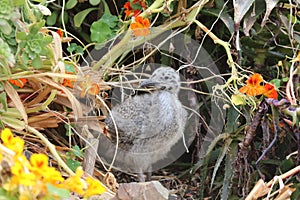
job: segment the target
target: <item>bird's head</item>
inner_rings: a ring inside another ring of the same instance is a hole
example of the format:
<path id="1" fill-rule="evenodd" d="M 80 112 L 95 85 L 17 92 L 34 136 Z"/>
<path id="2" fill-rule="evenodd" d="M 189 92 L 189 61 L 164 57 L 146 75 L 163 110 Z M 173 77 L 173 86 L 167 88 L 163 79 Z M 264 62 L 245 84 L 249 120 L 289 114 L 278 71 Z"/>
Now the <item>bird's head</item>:
<path id="1" fill-rule="evenodd" d="M 159 90 L 168 91 L 172 93 L 177 95 L 179 91 L 180 87 L 180 78 L 178 74 L 173 68 L 169 67 L 160 67 L 154 71 L 150 78 L 144 81 L 140 84 L 140 87 L 148 88 L 152 88 L 156 90 Z"/>

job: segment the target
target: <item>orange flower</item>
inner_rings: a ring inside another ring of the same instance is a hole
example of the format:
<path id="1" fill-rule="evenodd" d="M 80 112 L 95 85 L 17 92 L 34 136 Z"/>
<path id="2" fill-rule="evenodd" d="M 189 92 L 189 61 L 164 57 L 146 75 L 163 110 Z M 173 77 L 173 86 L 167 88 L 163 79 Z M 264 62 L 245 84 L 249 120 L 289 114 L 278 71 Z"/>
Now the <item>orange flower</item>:
<path id="1" fill-rule="evenodd" d="M 56 32 L 60 37 L 61 39 L 63 37 L 63 33 L 62 29 L 58 29 Z"/>
<path id="2" fill-rule="evenodd" d="M 265 96 L 269 98 L 277 99 L 278 98 L 278 94 L 273 84 L 267 83 L 266 83 L 265 87 L 264 85 L 265 91 L 263 94 Z"/>
<path id="3" fill-rule="evenodd" d="M 263 94 L 265 91 L 265 89 L 261 84 L 263 80 L 262 76 L 260 74 L 256 73 L 249 77 L 249 78 L 246 83 L 247 83 L 246 86 L 244 86 L 238 90 L 242 93 L 245 93 L 250 96 L 255 96 Z"/>
<path id="4" fill-rule="evenodd" d="M 133 30 L 134 34 L 136 37 L 141 36 L 148 36 L 146 35 L 150 34 L 150 29 L 149 31 L 150 24 L 149 20 L 146 18 L 144 19 L 143 17 L 139 16 L 138 15 L 135 19 L 135 22 L 134 22 L 130 24 L 130 28 Z"/>
<path id="5" fill-rule="evenodd" d="M 27 79 L 23 78 L 18 78 L 20 79 L 9 79 L 8 81 L 12 84 L 18 86 L 19 88 L 23 88 L 26 83 L 27 83 Z"/>
<path id="6" fill-rule="evenodd" d="M 80 97 L 84 97 L 87 93 L 91 95 L 95 95 L 99 94 L 100 90 L 100 87 L 98 83 L 96 83 L 92 80 L 90 80 L 90 76 L 88 75 L 86 76 L 84 81 L 80 82 L 80 87 L 82 90 L 80 94 Z"/>
<path id="7" fill-rule="evenodd" d="M 68 79 L 64 79 L 62 85 L 66 87 L 73 88 L 74 88 L 73 82 L 74 84 L 75 80 Z"/>
<path id="8" fill-rule="evenodd" d="M 125 18 L 129 17 L 132 13 L 134 17 L 138 16 L 141 12 L 147 8 L 147 5 L 145 1 L 143 0 L 133 0 L 132 3 L 128 1 L 128 2 L 125 3 L 123 7 L 125 8 Z M 134 8 L 132 7 L 133 5 L 134 7 Z"/>

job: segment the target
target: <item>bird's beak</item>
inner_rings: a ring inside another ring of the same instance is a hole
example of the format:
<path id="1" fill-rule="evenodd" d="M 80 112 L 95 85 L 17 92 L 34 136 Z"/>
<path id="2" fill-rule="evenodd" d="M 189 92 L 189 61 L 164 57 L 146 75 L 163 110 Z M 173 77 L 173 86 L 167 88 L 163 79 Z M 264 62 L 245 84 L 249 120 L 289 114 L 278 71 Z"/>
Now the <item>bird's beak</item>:
<path id="1" fill-rule="evenodd" d="M 141 81 L 140 86 L 142 88 L 156 88 L 157 82 L 155 82 L 148 80 L 146 80 L 142 82 Z"/>

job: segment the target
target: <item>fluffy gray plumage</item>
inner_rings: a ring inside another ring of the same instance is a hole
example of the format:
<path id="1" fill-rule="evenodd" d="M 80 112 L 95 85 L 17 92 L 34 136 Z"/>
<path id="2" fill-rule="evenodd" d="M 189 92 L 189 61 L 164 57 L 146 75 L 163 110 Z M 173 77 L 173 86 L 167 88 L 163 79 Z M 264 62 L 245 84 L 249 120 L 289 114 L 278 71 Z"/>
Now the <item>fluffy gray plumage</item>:
<path id="1" fill-rule="evenodd" d="M 141 172 L 151 171 L 151 165 L 165 157 L 173 145 L 177 143 L 182 138 L 186 122 L 187 113 L 178 98 L 178 94 L 180 87 L 180 77 L 175 71 L 175 70 L 169 67 L 161 67 L 154 71 L 150 78 L 141 83 L 141 87 L 154 87 L 154 92 L 141 95 L 137 95 L 131 98 L 127 99 L 122 103 L 112 108 L 111 112 L 114 120 L 117 126 L 119 137 L 119 148 L 131 155 L 130 158 L 123 157 L 127 162 L 131 162 L 135 169 Z M 115 142 L 116 136 L 116 132 L 111 115 L 105 121 L 107 125 L 109 133 L 112 135 L 112 138 Z"/>

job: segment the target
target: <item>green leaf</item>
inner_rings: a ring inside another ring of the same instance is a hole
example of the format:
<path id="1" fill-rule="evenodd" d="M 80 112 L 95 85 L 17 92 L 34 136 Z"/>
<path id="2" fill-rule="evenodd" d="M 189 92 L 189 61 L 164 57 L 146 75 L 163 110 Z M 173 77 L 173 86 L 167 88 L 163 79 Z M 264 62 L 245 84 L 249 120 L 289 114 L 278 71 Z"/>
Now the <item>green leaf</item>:
<path id="1" fill-rule="evenodd" d="M 233 166 L 232 164 L 234 161 L 236 157 L 235 157 L 237 154 L 237 150 L 236 145 L 237 147 L 238 143 L 233 141 L 228 149 L 230 149 L 227 153 L 225 163 L 224 173 L 224 177 L 222 189 L 222 195 L 221 199 L 234 199 L 231 197 L 232 198 L 228 198 L 228 195 L 232 192 L 230 192 L 232 181 L 233 170 Z"/>
<path id="2" fill-rule="evenodd" d="M 12 192 L 9 192 L 2 188 L 0 188 L 0 200 L 3 200 L 1 199 L 6 200 L 16 200 L 19 198 L 15 196 L 14 195 Z"/>
<path id="3" fill-rule="evenodd" d="M 78 13 L 74 16 L 74 23 L 75 27 L 80 27 L 82 23 L 85 18 L 90 12 L 99 9 L 97 8 L 90 8 L 86 9 Z"/>
<path id="4" fill-rule="evenodd" d="M 66 9 L 68 10 L 74 8 L 77 4 L 78 1 L 76 0 L 68 0 L 68 2 L 66 4 Z"/>
<path id="5" fill-rule="evenodd" d="M 36 56 L 36 58 L 32 60 L 32 65 L 34 69 L 39 69 L 42 65 L 42 61 L 40 57 L 38 56 Z"/>
<path id="6" fill-rule="evenodd" d="M 24 32 L 18 32 L 16 35 L 16 39 L 19 40 L 26 40 L 27 36 L 28 35 Z"/>
<path id="7" fill-rule="evenodd" d="M 245 105 L 246 104 L 244 96 L 240 94 L 233 94 L 231 97 L 231 99 L 234 105 Z"/>
<path id="8" fill-rule="evenodd" d="M 66 72 L 71 73 L 75 73 L 76 72 L 75 67 L 72 63 L 65 61 L 64 63 Z"/>
<path id="9" fill-rule="evenodd" d="M 68 22 L 69 16 L 68 18 L 68 14 L 65 10 L 64 12 L 61 12 L 58 19 L 58 23 L 61 24 L 62 24 L 62 16 L 63 14 L 63 19 L 65 24 L 69 23 Z"/>
<path id="10" fill-rule="evenodd" d="M 43 15 L 50 16 L 51 14 L 50 8 L 49 10 L 47 7 L 40 4 L 36 5 L 35 8 L 37 8 Z"/>
<path id="11" fill-rule="evenodd" d="M 31 35 L 32 34 L 34 35 L 37 34 L 40 29 L 45 25 L 45 21 L 43 19 L 42 21 L 35 23 L 32 25 L 31 25 L 29 29 Z"/>
<path id="12" fill-rule="evenodd" d="M 43 41 L 44 45 L 50 44 L 52 41 L 52 37 L 49 35 L 47 35 L 43 37 Z"/>
<path id="13" fill-rule="evenodd" d="M 69 47 L 67 48 L 68 52 L 72 53 L 75 52 L 81 54 L 85 53 L 83 52 L 83 48 L 75 43 L 71 43 Z"/>
<path id="14" fill-rule="evenodd" d="M 89 0 L 89 3 L 94 6 L 98 5 L 101 1 L 102 0 Z"/>
<path id="15" fill-rule="evenodd" d="M 269 82 L 273 84 L 274 84 L 274 85 L 277 90 L 280 86 L 281 80 L 279 79 L 274 79 Z"/>
<path id="16" fill-rule="evenodd" d="M 118 20 L 118 18 L 116 16 L 106 13 L 104 14 L 103 15 L 100 20 L 101 21 L 105 23 L 111 28 L 112 28 L 116 27 Z"/>
<path id="17" fill-rule="evenodd" d="M 75 171 L 81 164 L 79 161 L 71 159 L 72 158 L 68 158 L 66 161 L 67 166 L 72 170 Z"/>
<path id="18" fill-rule="evenodd" d="M 14 0 L 13 3 L 15 7 L 21 6 L 24 5 L 25 1 L 26 0 Z"/>
<path id="19" fill-rule="evenodd" d="M 78 147 L 80 146 L 76 145 L 72 147 L 72 151 L 73 155 L 75 155 L 77 157 L 83 157 L 84 156 L 83 151 Z"/>
<path id="20" fill-rule="evenodd" d="M 58 15 L 57 11 L 53 11 L 55 12 L 52 12 L 52 14 L 46 18 L 46 22 L 48 26 L 52 26 L 56 23 Z"/>
<path id="21" fill-rule="evenodd" d="M 1 92 L 0 95 L 0 103 L 2 104 L 4 111 L 7 111 L 7 97 L 5 92 Z"/>
<path id="22" fill-rule="evenodd" d="M 102 43 L 106 41 L 111 38 L 112 34 L 112 30 L 110 28 L 107 24 L 100 20 L 99 20 L 95 22 L 94 22 L 91 27 L 90 32 L 91 30 L 91 39 L 93 42 Z"/>
<path id="23" fill-rule="evenodd" d="M 217 161 L 214 166 L 214 168 L 211 179 L 211 184 L 210 188 L 214 187 L 213 186 L 214 181 L 216 177 L 218 170 L 220 167 L 223 160 L 226 155 L 227 151 L 228 153 L 228 148 L 230 144 L 232 141 L 232 139 L 228 139 L 226 143 L 224 144 L 226 145 L 223 145 L 222 149 L 218 157 Z"/>
<path id="24" fill-rule="evenodd" d="M 60 188 L 58 188 L 54 186 L 53 185 L 48 183 L 47 185 L 47 189 L 49 193 L 50 194 L 55 196 L 60 197 L 60 199 L 68 198 L 70 195 L 70 191 L 66 189 Z"/>
<path id="25" fill-rule="evenodd" d="M 235 107 L 231 106 L 228 110 L 227 115 L 227 120 L 226 127 L 225 131 L 229 133 L 233 133 L 238 129 L 239 115 L 240 115 L 238 111 L 237 111 Z"/>
<path id="26" fill-rule="evenodd" d="M 285 77 L 283 78 L 282 79 L 283 82 L 288 82 L 289 78 L 290 77 Z"/>
<path id="27" fill-rule="evenodd" d="M 12 28 L 10 24 L 5 20 L 4 19 L 0 19 L 0 32 L 2 32 L 7 35 L 8 35 L 12 32 Z"/>

